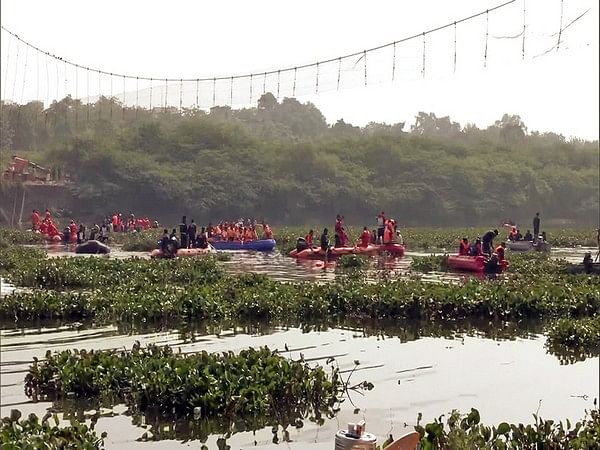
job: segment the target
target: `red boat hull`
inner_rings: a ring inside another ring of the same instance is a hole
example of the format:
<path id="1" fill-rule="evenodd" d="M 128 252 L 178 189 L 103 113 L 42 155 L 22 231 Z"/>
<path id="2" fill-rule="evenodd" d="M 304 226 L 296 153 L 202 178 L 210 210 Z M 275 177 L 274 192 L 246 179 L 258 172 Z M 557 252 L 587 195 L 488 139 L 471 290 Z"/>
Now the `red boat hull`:
<path id="1" fill-rule="evenodd" d="M 319 248 L 310 248 L 299 252 L 295 249 L 290 252 L 289 256 L 300 259 L 331 259 L 339 257 L 343 255 L 352 254 L 366 255 L 370 256 L 386 252 L 398 257 L 404 256 L 405 246 L 398 244 L 392 244 L 372 245 L 365 247 L 358 246 L 354 247 L 342 247 L 332 248 L 328 254 Z"/>
<path id="2" fill-rule="evenodd" d="M 453 269 L 457 270 L 483 273 L 486 269 L 485 259 L 484 256 L 470 256 L 452 255 L 448 255 L 448 266 Z M 508 261 L 504 260 L 500 262 L 500 271 L 504 271 L 508 266 Z"/>

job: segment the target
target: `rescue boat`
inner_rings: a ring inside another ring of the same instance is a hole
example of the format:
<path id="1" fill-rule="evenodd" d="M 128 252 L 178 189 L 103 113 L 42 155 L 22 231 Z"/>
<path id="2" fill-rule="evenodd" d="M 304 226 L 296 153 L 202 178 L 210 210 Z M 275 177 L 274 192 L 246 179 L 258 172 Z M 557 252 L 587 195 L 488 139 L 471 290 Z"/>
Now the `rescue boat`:
<path id="1" fill-rule="evenodd" d="M 216 253 L 215 247 L 210 246 L 204 249 L 197 248 L 193 248 L 189 249 L 185 248 L 178 249 L 175 255 L 171 255 L 165 256 L 161 249 L 156 249 L 151 252 L 150 255 L 151 258 L 161 258 L 184 257 L 192 257 L 203 256 Z"/>
<path id="2" fill-rule="evenodd" d="M 273 239 L 260 239 L 262 240 L 244 241 L 212 241 L 211 244 L 218 250 L 245 250 L 262 251 L 267 252 L 273 250 L 277 242 Z"/>
<path id="3" fill-rule="evenodd" d="M 485 256 L 448 255 L 448 266 L 455 270 L 475 272 L 487 272 L 485 271 L 493 272 L 497 271 L 501 272 L 505 270 L 509 265 L 507 260 L 503 260 L 498 264 L 497 268 L 488 267 Z"/>
<path id="4" fill-rule="evenodd" d="M 301 259 L 331 259 L 350 254 L 358 254 L 370 256 L 383 253 L 389 253 L 394 256 L 400 257 L 404 255 L 405 249 L 404 245 L 392 243 L 387 244 L 375 245 L 371 244 L 366 247 L 356 246 L 336 247 L 330 248 L 330 252 L 325 252 L 319 247 L 312 247 L 298 252 L 297 249 L 293 249 L 289 254 L 290 257 Z"/>

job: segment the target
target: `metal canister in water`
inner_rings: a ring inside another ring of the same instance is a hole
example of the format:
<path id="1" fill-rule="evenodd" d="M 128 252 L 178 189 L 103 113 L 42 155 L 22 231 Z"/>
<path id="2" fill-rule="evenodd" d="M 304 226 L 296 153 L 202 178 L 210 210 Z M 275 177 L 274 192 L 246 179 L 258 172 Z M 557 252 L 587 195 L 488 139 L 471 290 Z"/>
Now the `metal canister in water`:
<path id="1" fill-rule="evenodd" d="M 349 423 L 347 430 L 341 430 L 336 433 L 335 440 L 335 450 L 375 450 L 377 439 L 375 435 L 365 432 L 365 425 L 363 420 L 357 424 Z"/>

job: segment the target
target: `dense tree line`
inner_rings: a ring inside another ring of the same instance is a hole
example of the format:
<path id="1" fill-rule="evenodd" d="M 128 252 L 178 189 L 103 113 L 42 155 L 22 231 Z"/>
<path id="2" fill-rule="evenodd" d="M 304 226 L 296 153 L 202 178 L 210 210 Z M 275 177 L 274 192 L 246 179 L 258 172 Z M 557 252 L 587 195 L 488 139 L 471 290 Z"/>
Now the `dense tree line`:
<path id="1" fill-rule="evenodd" d="M 329 126 L 316 106 L 286 97 L 279 103 L 272 94 L 264 94 L 255 108 L 235 110 L 228 107 L 214 107 L 208 112 L 196 109 L 157 108 L 149 109 L 124 107 L 116 100 L 103 97 L 94 104 L 85 104 L 68 97 L 45 108 L 40 101 L 22 105 L 2 102 L 1 141 L 3 166 L 11 154 L 23 154 L 70 175 L 77 185 L 78 206 L 75 212 L 81 215 L 118 209 L 168 217 L 185 213 L 201 220 L 238 216 L 264 217 L 274 223 L 306 223 L 331 221 L 336 212 L 344 213 L 349 223 L 372 223 L 376 211 L 384 210 L 399 218 L 401 224 L 423 224 L 434 225 L 495 223 L 508 217 L 527 222 L 534 211 L 541 210 L 545 218 L 564 219 L 584 225 L 596 224 L 599 211 L 599 170 L 598 143 L 571 139 L 552 133 L 529 132 L 519 116 L 506 115 L 484 130 L 470 124 L 462 126 L 448 118 L 420 112 L 413 125 L 372 123 L 360 128 L 340 120 Z"/>

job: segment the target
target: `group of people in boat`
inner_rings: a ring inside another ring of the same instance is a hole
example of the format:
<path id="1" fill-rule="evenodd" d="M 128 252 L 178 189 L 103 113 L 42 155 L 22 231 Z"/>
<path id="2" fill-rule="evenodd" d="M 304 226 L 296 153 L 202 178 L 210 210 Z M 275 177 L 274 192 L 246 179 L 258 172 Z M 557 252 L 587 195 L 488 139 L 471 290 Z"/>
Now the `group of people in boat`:
<path id="1" fill-rule="evenodd" d="M 384 211 L 376 216 L 378 228 L 370 231 L 365 225 L 356 243 L 352 245 L 344 223 L 344 216 L 337 213 L 334 229 L 334 248 L 346 247 L 354 245 L 365 248 L 371 245 L 375 245 L 399 243 L 402 244 L 402 237 L 398 229 L 397 220 L 390 218 L 386 218 Z M 298 238 L 295 249 L 299 252 L 308 248 L 316 247 L 315 241 L 314 230 L 310 229 L 308 233 L 303 237 Z M 318 245 L 323 251 L 327 251 L 331 246 L 328 228 L 324 228 Z"/>
<path id="2" fill-rule="evenodd" d="M 501 261 L 505 259 L 505 250 L 506 246 L 505 242 L 501 242 L 494 250 L 493 240 L 499 233 L 497 229 L 487 231 L 482 237 L 478 236 L 471 244 L 466 236 L 460 241 L 458 254 L 461 256 L 483 256 L 489 258 L 496 255 L 498 261 Z"/>
<path id="3" fill-rule="evenodd" d="M 178 226 L 179 232 L 179 239 L 178 237 L 177 228 L 173 228 L 170 234 L 165 228 L 159 244 L 160 249 L 164 252 L 175 247 L 175 250 L 181 248 L 198 248 L 203 249 L 208 248 L 209 242 L 222 241 L 232 241 L 243 242 L 254 241 L 260 239 L 273 239 L 273 232 L 270 226 L 264 222 L 259 223 L 253 219 L 240 219 L 236 221 L 222 221 L 213 226 L 212 222 L 209 222 L 207 226 L 198 227 L 193 218 L 188 225 L 186 216 L 183 216 L 181 222 Z"/>
<path id="4" fill-rule="evenodd" d="M 504 226 L 510 226 L 511 230 L 508 236 L 508 240 L 513 242 L 522 241 L 535 242 L 539 241 L 543 242 L 547 242 L 546 235 L 544 231 L 540 232 L 540 225 L 541 221 L 539 212 L 536 213 L 533 219 L 533 235 L 528 228 L 524 236 L 517 226 L 513 224 L 507 224 Z"/>

